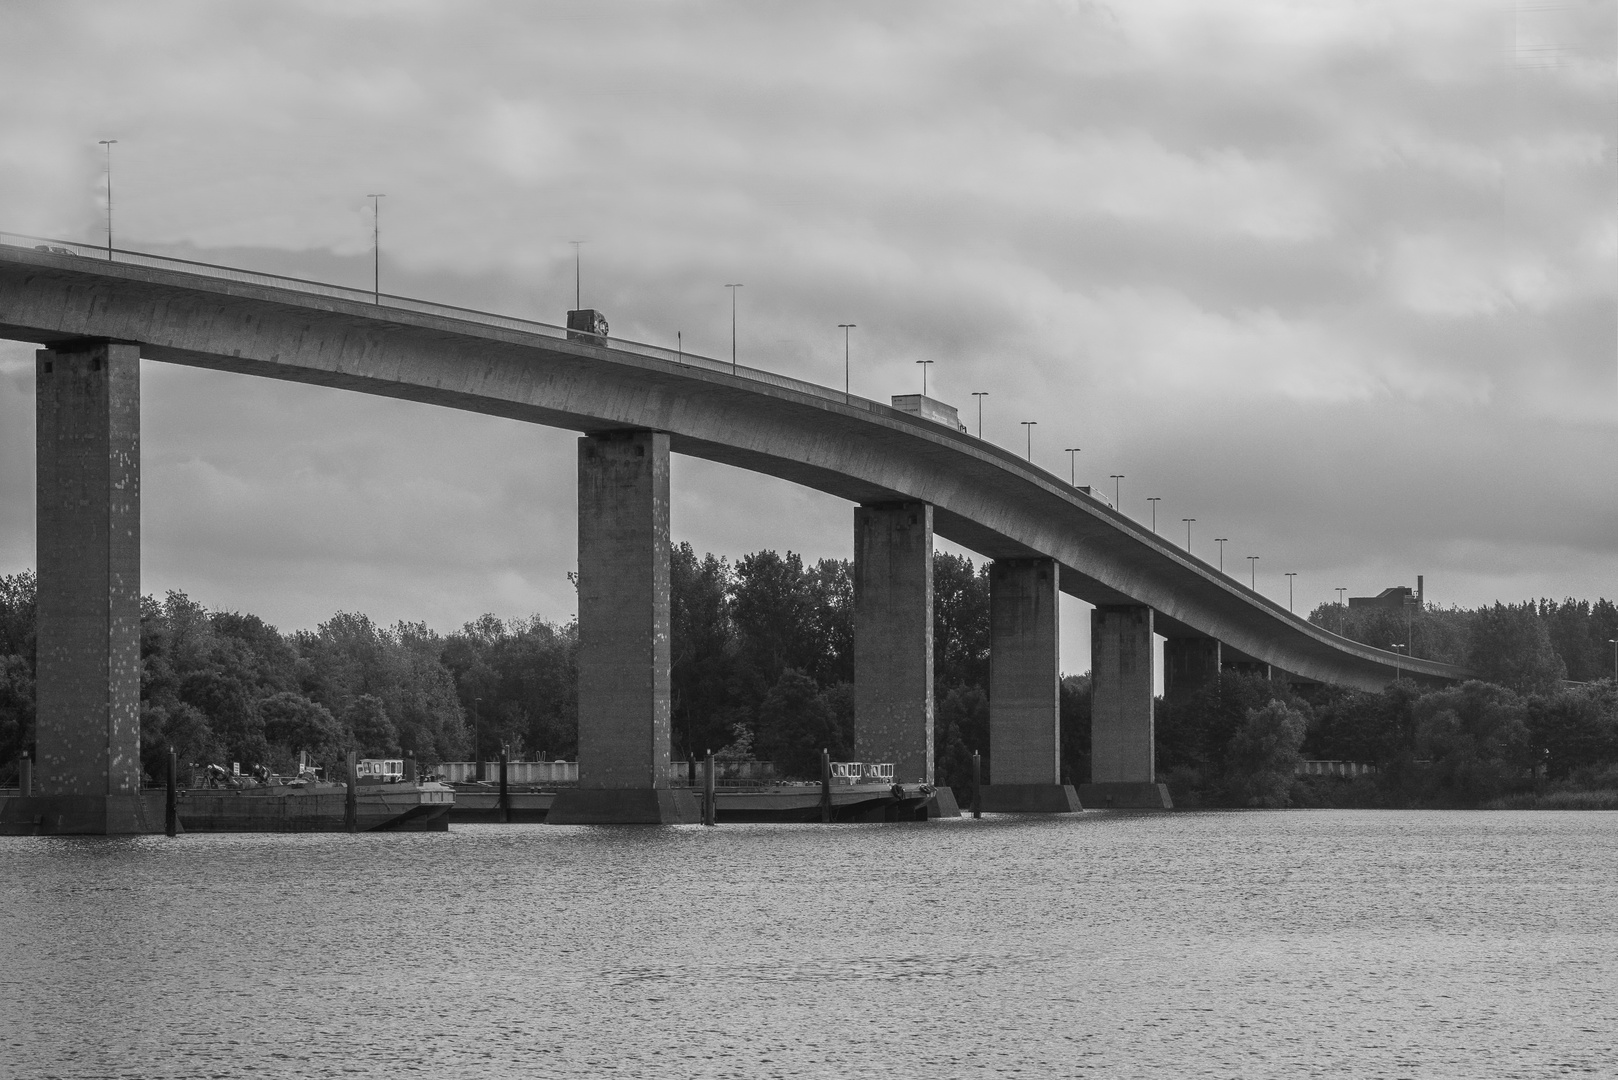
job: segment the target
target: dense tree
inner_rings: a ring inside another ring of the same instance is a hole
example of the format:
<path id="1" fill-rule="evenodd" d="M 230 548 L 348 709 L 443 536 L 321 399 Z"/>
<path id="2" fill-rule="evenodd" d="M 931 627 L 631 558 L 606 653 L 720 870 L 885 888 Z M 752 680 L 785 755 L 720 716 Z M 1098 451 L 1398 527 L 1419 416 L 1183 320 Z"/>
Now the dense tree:
<path id="1" fill-rule="evenodd" d="M 1079 784 L 1090 781 L 1092 700 L 1093 688 L 1091 676 L 1087 674 L 1063 677 L 1060 684 L 1059 710 L 1060 722 L 1060 768 L 1062 783 Z"/>
<path id="2" fill-rule="evenodd" d="M 1491 608 L 1479 609 L 1474 619 L 1466 660 L 1466 665 L 1482 679 L 1521 692 L 1549 691 L 1557 688 L 1566 677 L 1566 666 L 1555 650 L 1547 626 L 1533 605 L 1505 605 L 1497 603 Z"/>
<path id="3" fill-rule="evenodd" d="M 992 782 L 989 739 L 989 700 L 981 686 L 956 685 L 947 690 L 935 703 L 934 771 L 936 783 L 954 788 L 964 796 L 971 784 L 971 758 L 974 751 L 982 754 L 983 784 Z"/>
<path id="4" fill-rule="evenodd" d="M 1522 785 L 1536 764 L 1527 724 L 1526 703 L 1507 687 L 1471 680 L 1459 686 L 1426 694 L 1415 703 L 1415 747 L 1420 758 L 1431 763 L 1425 775 L 1427 795 L 1450 797 L 1464 803 L 1474 803 Z"/>
<path id="5" fill-rule="evenodd" d="M 834 760 L 848 760 L 851 749 L 844 745 L 835 714 L 814 680 L 803 672 L 789 668 L 784 671 L 761 704 L 758 731 L 757 753 L 773 762 L 781 775 L 806 779 L 819 779 L 822 750 L 828 751 Z"/>
<path id="6" fill-rule="evenodd" d="M 1249 709 L 1224 750 L 1223 777 L 1229 801 L 1237 806 L 1275 808 L 1287 806 L 1307 726 L 1305 715 L 1280 700 L 1273 699 L 1260 709 Z"/>
<path id="7" fill-rule="evenodd" d="M 1611 679 L 1569 688 L 1547 695 L 1533 695 L 1526 703 L 1526 720 L 1536 759 L 1542 762 L 1550 779 L 1562 781 L 1582 769 L 1596 769 L 1618 763 L 1618 688 Z"/>
<path id="8" fill-rule="evenodd" d="M 939 697 L 953 687 L 978 687 L 986 691 L 989 685 L 990 644 L 988 563 L 977 569 L 969 558 L 936 552 L 933 559 L 934 678 Z"/>

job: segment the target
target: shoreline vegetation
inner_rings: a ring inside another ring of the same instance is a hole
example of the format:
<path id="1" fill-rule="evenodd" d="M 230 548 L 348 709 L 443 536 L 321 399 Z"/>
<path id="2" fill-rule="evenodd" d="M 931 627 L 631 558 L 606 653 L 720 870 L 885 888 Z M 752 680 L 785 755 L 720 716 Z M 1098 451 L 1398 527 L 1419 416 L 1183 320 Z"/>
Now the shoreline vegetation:
<path id="1" fill-rule="evenodd" d="M 1157 770 L 1179 807 L 1618 809 L 1618 701 L 1607 642 L 1618 637 L 1618 611 L 1612 602 L 1568 600 L 1478 608 L 1351 609 L 1325 604 L 1309 615 L 1316 624 L 1369 644 L 1412 643 L 1414 655 L 1464 664 L 1481 680 L 1431 691 L 1402 680 L 1377 693 L 1294 683 L 1230 671 L 1205 686 L 1156 702 Z M 207 610 L 179 591 L 142 600 L 142 762 L 153 776 L 170 744 L 183 762 L 288 771 L 301 751 L 330 768 L 350 749 L 368 757 L 413 753 L 423 764 L 497 756 L 502 746 L 521 759 L 577 757 L 577 624 L 484 616 L 446 635 L 414 622 L 381 627 L 362 614 L 340 612 L 314 629 L 283 633 L 252 614 Z M 771 760 L 782 777 L 817 777 L 822 747 L 841 761 L 853 757 L 852 578 L 846 559 L 806 563 L 796 553 L 758 552 L 731 561 L 678 544 L 671 553 L 671 740 L 676 764 L 715 751 L 722 760 Z M 982 753 L 985 783 L 993 780 L 988 734 L 990 641 L 987 564 L 939 552 L 934 561 L 935 774 L 938 783 L 969 791 L 973 752 Z M 34 742 L 35 580 L 28 571 L 0 577 L 0 787 L 16 783 L 18 756 Z M 1061 678 L 1061 780 L 1078 785 L 1089 778 L 1090 678 L 1086 673 Z M 1365 763 L 1378 771 L 1351 778 L 1294 775 L 1302 759 Z"/>

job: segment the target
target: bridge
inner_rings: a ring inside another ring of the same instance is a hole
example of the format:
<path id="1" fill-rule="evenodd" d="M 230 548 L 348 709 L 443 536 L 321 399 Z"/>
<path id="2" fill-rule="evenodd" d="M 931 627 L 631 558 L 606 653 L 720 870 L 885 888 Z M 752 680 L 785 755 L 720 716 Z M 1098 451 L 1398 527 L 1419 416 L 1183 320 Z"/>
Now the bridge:
<path id="1" fill-rule="evenodd" d="M 853 504 L 856 756 L 893 763 L 903 783 L 933 781 L 932 548 L 937 534 L 991 559 L 991 734 L 994 783 L 983 791 L 985 809 L 1056 812 L 1088 805 L 1161 808 L 1168 800 L 1154 773 L 1154 634 L 1165 636 L 1165 689 L 1178 693 L 1235 666 L 1281 678 L 1378 689 L 1399 676 L 1437 683 L 1466 677 L 1465 670 L 1368 647 L 1311 624 L 1050 472 L 955 428 L 833 389 L 692 354 L 408 298 L 131 252 L 0 234 L 0 337 L 37 343 L 38 567 L 37 798 L 53 800 L 65 831 L 114 832 L 146 829 L 139 801 L 139 360 L 143 358 L 393 397 L 579 431 L 579 787 L 551 809 L 553 822 L 660 822 L 697 820 L 690 794 L 669 785 L 669 454 L 692 455 L 806 485 Z M 1058 592 L 1092 603 L 1092 782 L 1076 793 L 1059 777 Z"/>

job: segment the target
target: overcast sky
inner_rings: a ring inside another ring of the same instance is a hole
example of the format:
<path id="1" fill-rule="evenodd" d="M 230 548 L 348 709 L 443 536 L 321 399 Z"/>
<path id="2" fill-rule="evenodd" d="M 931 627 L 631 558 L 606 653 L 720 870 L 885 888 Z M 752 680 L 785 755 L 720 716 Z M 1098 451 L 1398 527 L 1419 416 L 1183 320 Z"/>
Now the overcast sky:
<path id="1" fill-rule="evenodd" d="M 1259 588 L 1283 601 L 1295 570 L 1298 609 L 1426 576 L 1428 599 L 1442 604 L 1618 594 L 1618 379 L 1613 3 L 1364 2 L 590 3 L 7 3 L 0 7 L 0 229 L 79 239 L 105 236 L 104 139 L 112 138 L 118 245 L 368 285 L 372 220 L 366 194 L 380 191 L 383 289 L 557 322 L 573 302 L 572 239 L 583 239 L 583 296 L 625 337 L 729 355 L 729 282 L 738 282 L 742 362 L 840 385 L 843 322 L 852 322 L 853 390 L 877 398 L 920 390 L 918 359 L 933 359 L 929 388 L 977 425 L 970 392 L 985 389 L 984 435 L 1020 449 L 1030 419 L 1037 461 L 1065 476 L 1073 445 L 1081 484 L 1122 473 L 1123 509 L 1180 537 L 1193 516 L 1193 548 L 1242 574 L 1257 554 Z M 150 363 L 143 366 L 144 589 L 185 591 L 211 607 L 255 611 L 285 629 L 314 626 L 340 608 L 451 629 L 482 614 L 573 614 L 575 435 L 424 406 Z M 674 537 L 730 557 L 763 547 L 848 557 L 852 508 L 828 497 L 700 461 L 674 463 Z M 34 565 L 32 346 L 0 341 L 0 573 Z M 1083 605 L 1069 603 L 1063 666 L 1086 669 Z"/>

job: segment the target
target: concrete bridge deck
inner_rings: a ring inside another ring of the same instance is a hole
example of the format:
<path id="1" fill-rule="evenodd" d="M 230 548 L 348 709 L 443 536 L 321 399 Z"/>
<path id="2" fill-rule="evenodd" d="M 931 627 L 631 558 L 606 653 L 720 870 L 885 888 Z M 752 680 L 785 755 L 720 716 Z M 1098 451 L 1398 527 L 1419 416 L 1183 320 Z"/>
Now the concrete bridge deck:
<path id="1" fill-rule="evenodd" d="M 1456 666 L 1405 657 L 1343 638 L 1300 617 L 1135 521 L 1004 448 L 875 402 L 756 369 L 624 341 L 598 346 L 572 340 L 563 328 L 385 295 L 375 304 L 369 292 L 120 252 L 117 261 L 39 251 L 0 243 L 0 336 L 46 345 L 86 337 L 139 343 L 142 358 L 400 398 L 593 434 L 618 430 L 667 431 L 671 451 L 771 475 L 857 503 L 916 501 L 933 505 L 935 532 L 992 560 L 1047 556 L 1061 564 L 1060 589 L 1094 605 L 1147 605 L 1156 612 L 1155 631 L 1167 637 L 1210 636 L 1224 643 L 1231 657 L 1274 665 L 1299 678 L 1377 690 L 1398 675 L 1447 681 L 1467 675 Z"/>
<path id="2" fill-rule="evenodd" d="M 85 820 L 111 821 L 138 775 L 139 362 L 141 358 L 389 396 L 579 431 L 580 783 L 554 814 L 565 821 L 690 818 L 690 794 L 669 785 L 668 454 L 683 453 L 786 479 L 854 502 L 855 731 L 860 759 L 893 762 L 903 783 L 933 782 L 932 539 L 935 532 L 992 559 L 990 731 L 995 776 L 984 797 L 1024 808 L 1072 809 L 1059 773 L 1057 589 L 1092 603 L 1093 784 L 1082 791 L 1120 806 L 1168 804 L 1155 780 L 1153 634 L 1166 636 L 1165 682 L 1188 688 L 1232 666 L 1252 666 L 1284 678 L 1378 689 L 1400 675 L 1437 683 L 1467 677 L 1463 669 L 1363 646 L 1311 624 L 1033 463 L 963 432 L 880 404 L 756 369 L 490 314 L 221 267 L 52 243 L 40 251 L 0 239 L 0 337 L 37 342 L 40 626 L 40 766 L 46 795 L 73 792 L 106 803 Z"/>

